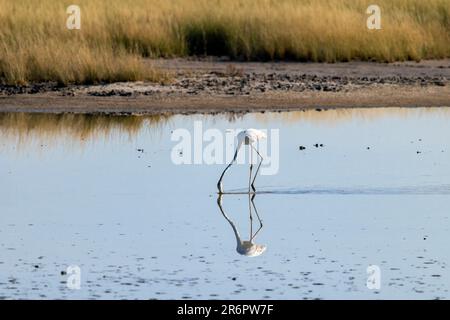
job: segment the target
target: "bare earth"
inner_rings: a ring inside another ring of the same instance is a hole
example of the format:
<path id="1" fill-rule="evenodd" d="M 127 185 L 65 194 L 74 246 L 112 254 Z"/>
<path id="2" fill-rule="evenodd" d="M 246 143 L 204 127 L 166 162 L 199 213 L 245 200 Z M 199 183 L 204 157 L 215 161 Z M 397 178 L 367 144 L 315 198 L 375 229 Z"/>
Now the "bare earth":
<path id="1" fill-rule="evenodd" d="M 0 86 L 0 112 L 88 113 L 119 114 L 175 114 L 264 111 L 300 110 L 311 108 L 320 109 L 349 107 L 428 107 L 435 106 L 450 107 L 450 60 L 396 63 L 388 64 L 361 62 L 340 63 L 332 64 L 281 62 L 271 63 L 233 62 L 208 59 L 202 60 L 170 59 L 172 60 L 153 60 L 148 62 L 166 71 L 174 78 L 168 84 L 160 84 L 141 82 L 132 82 L 90 86 L 79 86 L 59 87 L 54 84 L 36 84 L 28 86 Z"/>

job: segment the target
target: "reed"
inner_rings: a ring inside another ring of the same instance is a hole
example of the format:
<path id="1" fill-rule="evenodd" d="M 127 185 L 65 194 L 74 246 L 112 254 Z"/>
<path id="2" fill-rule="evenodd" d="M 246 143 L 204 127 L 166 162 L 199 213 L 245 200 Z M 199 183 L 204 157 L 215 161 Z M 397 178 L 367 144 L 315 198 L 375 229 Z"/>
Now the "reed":
<path id="1" fill-rule="evenodd" d="M 450 0 L 376 0 L 382 11 L 382 30 L 367 30 L 366 25 L 368 1 L 359 0 L 137 0 L 78 0 L 77 4 L 81 7 L 81 30 L 67 30 L 66 25 L 68 1 L 44 0 L 0 0 L 0 82 L 4 84 L 21 84 L 44 81 L 56 81 L 62 84 L 73 83 L 89 83 L 142 80 L 161 81 L 168 78 L 165 73 L 155 69 L 146 58 L 179 57 L 198 55 L 228 56 L 240 60 L 285 60 L 327 62 L 356 60 L 389 62 L 394 61 L 449 58 L 450 54 Z"/>

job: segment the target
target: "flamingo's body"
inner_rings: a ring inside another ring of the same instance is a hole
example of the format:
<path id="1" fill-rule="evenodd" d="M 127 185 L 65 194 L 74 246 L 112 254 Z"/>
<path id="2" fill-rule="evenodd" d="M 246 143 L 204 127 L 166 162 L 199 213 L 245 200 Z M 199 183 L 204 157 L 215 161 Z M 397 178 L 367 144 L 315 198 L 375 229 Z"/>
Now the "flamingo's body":
<path id="1" fill-rule="evenodd" d="M 253 166 L 252 159 L 250 159 L 250 165 L 249 188 L 249 194 L 251 187 L 255 193 L 256 190 L 254 184 L 257 175 L 263 160 L 263 158 L 255 147 L 254 144 L 263 139 L 267 138 L 266 134 L 260 130 L 250 128 L 242 131 L 238 133 L 237 137 L 238 143 L 233 159 L 228 165 L 222 173 L 217 184 L 218 190 L 219 190 L 219 194 L 223 194 L 222 180 L 226 172 L 236 160 L 239 151 L 242 145 L 248 145 L 255 150 L 257 154 L 261 159 L 261 160 L 258 166 L 255 174 L 252 181 L 252 174 Z M 252 153 L 250 150 L 250 156 Z"/>
<path id="2" fill-rule="evenodd" d="M 255 129 L 250 128 L 242 131 L 237 135 L 238 142 L 238 146 L 237 149 L 238 151 L 243 142 L 246 146 L 247 145 L 255 143 L 262 139 L 266 139 L 267 137 L 265 133 L 263 131 Z"/>

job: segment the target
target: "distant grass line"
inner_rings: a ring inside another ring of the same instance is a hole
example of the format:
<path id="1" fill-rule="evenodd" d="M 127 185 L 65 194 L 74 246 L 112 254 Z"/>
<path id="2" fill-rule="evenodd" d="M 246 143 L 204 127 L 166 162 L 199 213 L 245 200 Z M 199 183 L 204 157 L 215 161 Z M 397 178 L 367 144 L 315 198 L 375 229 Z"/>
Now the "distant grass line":
<path id="1" fill-rule="evenodd" d="M 24 84 L 32 82 L 55 81 L 61 84 L 76 83 L 91 83 L 142 80 L 159 81 L 167 79 L 167 75 L 155 69 L 142 58 L 181 57 L 196 55 L 208 55 L 227 56 L 239 60 L 284 60 L 330 62 L 357 60 L 390 62 L 395 61 L 449 58 L 450 54 L 450 0 L 378 0 L 374 2 L 382 8 L 382 31 L 366 30 L 366 8 L 374 1 L 352 0 L 80 0 L 75 1 L 43 0 L 0 0 L 0 84 Z M 70 31 L 66 29 L 66 7 L 74 3 L 80 6 L 82 11 L 81 31 Z"/>

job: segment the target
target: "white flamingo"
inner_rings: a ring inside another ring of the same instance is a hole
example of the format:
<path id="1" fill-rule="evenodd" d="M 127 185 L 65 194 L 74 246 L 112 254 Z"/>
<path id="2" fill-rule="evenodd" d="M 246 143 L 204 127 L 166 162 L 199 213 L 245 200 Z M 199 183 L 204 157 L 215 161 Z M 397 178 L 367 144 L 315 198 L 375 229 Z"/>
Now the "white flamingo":
<path id="1" fill-rule="evenodd" d="M 266 251 L 267 246 L 259 244 L 253 243 L 256 236 L 263 227 L 262 221 L 257 211 L 254 201 L 255 193 L 251 197 L 249 193 L 249 209 L 250 227 L 250 231 L 249 240 L 242 240 L 237 228 L 232 220 L 228 216 L 225 212 L 222 205 L 222 194 L 219 194 L 217 201 L 220 211 L 224 217 L 228 222 L 232 228 L 237 242 L 236 251 L 240 254 L 247 257 L 255 257 L 260 255 Z M 252 206 L 256 214 L 260 225 L 257 231 L 253 233 L 253 223 Z"/>
<path id="2" fill-rule="evenodd" d="M 266 134 L 263 131 L 255 129 L 247 129 L 240 132 L 237 136 L 238 144 L 232 161 L 228 165 L 222 173 L 217 184 L 218 189 L 220 194 L 224 193 L 223 192 L 222 180 L 226 172 L 236 160 L 237 156 L 242 144 L 247 145 L 251 148 L 249 154 L 250 152 L 250 162 L 249 183 L 248 192 L 251 192 L 250 187 L 255 192 L 256 190 L 254 184 L 257 175 L 261 165 L 264 159 L 255 147 L 254 144 L 258 142 L 259 140 L 267 138 Z M 259 163 L 255 174 L 252 180 L 252 176 L 253 164 L 252 153 L 251 149 L 255 150 L 257 154 L 261 159 Z"/>

